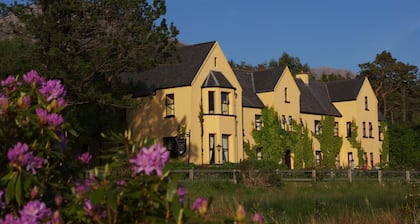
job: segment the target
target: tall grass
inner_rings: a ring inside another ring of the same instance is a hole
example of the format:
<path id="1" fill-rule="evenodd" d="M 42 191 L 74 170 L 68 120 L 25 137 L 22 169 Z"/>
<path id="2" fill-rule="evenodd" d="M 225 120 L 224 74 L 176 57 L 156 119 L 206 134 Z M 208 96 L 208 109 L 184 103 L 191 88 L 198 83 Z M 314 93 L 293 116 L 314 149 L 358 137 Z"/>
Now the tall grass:
<path id="1" fill-rule="evenodd" d="M 309 183 L 285 183 L 278 187 L 251 187 L 229 182 L 221 182 L 187 181 L 182 184 L 189 189 L 189 197 L 192 201 L 196 196 L 213 197 L 213 201 L 209 209 L 209 217 L 222 219 L 234 217 L 235 211 L 238 204 L 243 204 L 246 208 L 249 215 L 260 211 L 264 216 L 267 223 L 362 223 L 411 223 L 405 213 L 406 203 L 406 197 L 410 192 L 410 186 L 401 184 L 389 185 L 381 185 L 370 182 L 345 183 L 341 182 Z"/>

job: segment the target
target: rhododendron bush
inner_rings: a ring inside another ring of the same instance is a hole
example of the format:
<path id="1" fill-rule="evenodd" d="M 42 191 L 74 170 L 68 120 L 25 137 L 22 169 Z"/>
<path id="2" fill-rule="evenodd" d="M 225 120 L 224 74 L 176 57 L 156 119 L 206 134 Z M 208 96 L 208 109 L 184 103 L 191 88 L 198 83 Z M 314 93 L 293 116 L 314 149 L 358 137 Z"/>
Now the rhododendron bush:
<path id="1" fill-rule="evenodd" d="M 66 144 L 73 132 L 63 118 L 62 113 L 67 105 L 65 99 L 66 91 L 60 80 L 47 80 L 35 71 L 31 71 L 21 76 L 10 76 L 1 82 L 0 97 L 0 224 L 5 223 L 169 223 L 204 222 L 207 210 L 211 200 L 204 198 L 198 198 L 193 201 L 186 200 L 187 190 L 171 177 L 165 167 L 170 154 L 163 146 L 145 141 L 139 142 L 133 141 L 129 131 L 122 134 L 112 133 L 104 136 L 122 146 L 108 151 L 108 158 L 104 166 L 92 168 L 90 164 L 93 156 L 88 152 L 76 154 Z M 238 217 L 244 218 L 245 213 L 244 208 Z M 261 223 L 262 217 L 255 222 Z"/>

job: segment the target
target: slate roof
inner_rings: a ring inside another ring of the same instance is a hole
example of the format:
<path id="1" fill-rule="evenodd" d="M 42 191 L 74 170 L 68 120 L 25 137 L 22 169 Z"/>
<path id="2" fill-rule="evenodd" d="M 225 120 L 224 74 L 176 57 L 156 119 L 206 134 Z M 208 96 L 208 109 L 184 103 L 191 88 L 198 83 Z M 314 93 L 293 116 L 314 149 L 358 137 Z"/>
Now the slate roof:
<path id="1" fill-rule="evenodd" d="M 179 62 L 171 64 L 163 64 L 141 73 L 129 73 L 121 74 L 122 80 L 126 82 L 139 82 L 138 84 L 142 88 L 138 88 L 133 95 L 133 97 L 145 96 L 152 95 L 152 93 L 159 89 L 187 86 L 191 85 L 191 83 L 205 59 L 216 42 L 212 41 L 213 42 L 202 43 L 194 45 L 184 46 L 179 48 L 175 57 L 179 57 Z"/>
<path id="2" fill-rule="evenodd" d="M 301 92 L 300 99 L 300 112 L 303 113 L 322 115 L 327 115 L 341 117 L 342 115 L 332 103 L 329 92 L 327 88 L 326 83 L 319 82 L 311 80 L 309 84 L 305 84 L 301 79 L 296 78 L 295 80 Z"/>
<path id="3" fill-rule="evenodd" d="M 356 79 L 343 80 L 335 81 L 326 83 L 331 99 L 332 102 L 349 101 L 354 100 L 356 99 L 364 80 L 363 78 L 354 78 Z"/>
<path id="4" fill-rule="evenodd" d="M 257 108 L 264 108 L 264 104 L 256 94 L 255 90 L 254 75 L 252 72 L 241 71 L 239 70 L 234 70 L 234 72 L 242 88 L 242 106 L 244 107 Z"/>
<path id="5" fill-rule="evenodd" d="M 281 68 L 275 68 L 261 71 L 257 71 L 253 72 L 254 76 L 255 85 L 255 89 L 256 93 L 266 92 L 273 91 L 275 86 L 280 78 L 283 72 L 284 68 L 283 67 Z"/>
<path id="6" fill-rule="evenodd" d="M 216 71 L 210 71 L 209 75 L 207 76 L 202 85 L 202 87 L 218 87 L 227 88 L 236 89 L 226 78 L 223 74 L 223 73 Z"/>

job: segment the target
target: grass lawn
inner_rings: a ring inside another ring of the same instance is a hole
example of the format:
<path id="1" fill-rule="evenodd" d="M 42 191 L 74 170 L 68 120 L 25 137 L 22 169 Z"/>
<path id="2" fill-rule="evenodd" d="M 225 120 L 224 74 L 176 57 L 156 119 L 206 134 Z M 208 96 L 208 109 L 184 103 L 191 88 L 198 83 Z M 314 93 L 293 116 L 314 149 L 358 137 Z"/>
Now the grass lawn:
<path id="1" fill-rule="evenodd" d="M 381 185 L 375 182 L 355 182 L 351 183 L 339 182 L 297 183 L 283 183 L 276 187 L 252 187 L 241 184 L 235 184 L 231 182 L 209 181 L 186 181 L 181 184 L 189 190 L 188 198 L 191 202 L 197 197 L 212 197 L 212 202 L 207 215 L 208 220 L 219 220 L 234 219 L 235 211 L 238 204 L 244 205 L 247 211 L 248 220 L 256 212 L 262 213 L 266 223 L 355 223 L 361 224 L 366 223 L 411 223 L 413 211 L 407 208 L 406 196 L 415 191 L 411 185 L 398 183 Z M 419 210 L 415 218 L 419 219 Z"/>

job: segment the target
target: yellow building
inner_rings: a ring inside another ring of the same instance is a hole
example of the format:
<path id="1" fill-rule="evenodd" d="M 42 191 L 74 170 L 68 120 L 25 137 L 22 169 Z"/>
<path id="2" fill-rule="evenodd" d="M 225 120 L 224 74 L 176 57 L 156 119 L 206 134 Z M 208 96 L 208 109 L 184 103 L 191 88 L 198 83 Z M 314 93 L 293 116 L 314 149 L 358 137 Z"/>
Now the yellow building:
<path id="1" fill-rule="evenodd" d="M 134 96 L 141 102 L 139 107 L 127 111 L 127 116 L 134 138 L 151 137 L 163 143 L 171 152 L 172 157 L 178 153 L 180 129 L 186 130 L 186 135 L 180 137 L 185 139 L 186 148 L 184 153 L 181 149 L 182 158 L 196 164 L 221 164 L 226 162 L 237 163 L 244 159 L 243 140 L 242 89 L 235 75 L 217 42 L 209 42 L 190 46 L 181 47 L 178 52 L 179 62 L 174 64 L 161 65 L 151 70 L 138 74 L 131 74 L 125 78 L 140 82 L 138 91 Z"/>
<path id="2" fill-rule="evenodd" d="M 161 65 L 151 70 L 137 74 L 127 74 L 125 78 L 138 83 L 138 89 L 134 95 L 140 106 L 127 111 L 127 118 L 135 138 L 151 137 L 162 143 L 171 151 L 171 155 L 198 164 L 221 164 L 226 162 L 237 163 L 246 159 L 242 143 L 247 142 L 253 145 L 252 131 L 262 127 L 261 110 L 266 106 L 273 107 L 279 114 L 283 127 L 287 128 L 293 121 L 306 125 L 315 134 L 321 130 L 319 122 L 323 116 L 335 116 L 337 137 L 343 137 L 343 146 L 337 158 L 337 165 L 343 167 L 362 166 L 372 169 L 380 160 L 381 143 L 377 100 L 367 79 L 356 79 L 325 83 L 309 80 L 308 74 L 299 74 L 293 75 L 287 67 L 252 72 L 232 70 L 218 42 L 210 42 L 181 47 L 178 53 L 179 63 Z M 363 161 L 358 161 L 357 152 L 346 139 L 350 134 L 352 120 L 359 126 L 358 135 L 365 153 Z M 319 143 L 314 138 L 313 145 L 314 158 L 319 162 L 323 159 Z M 293 169 L 293 154 L 288 165 Z"/>

